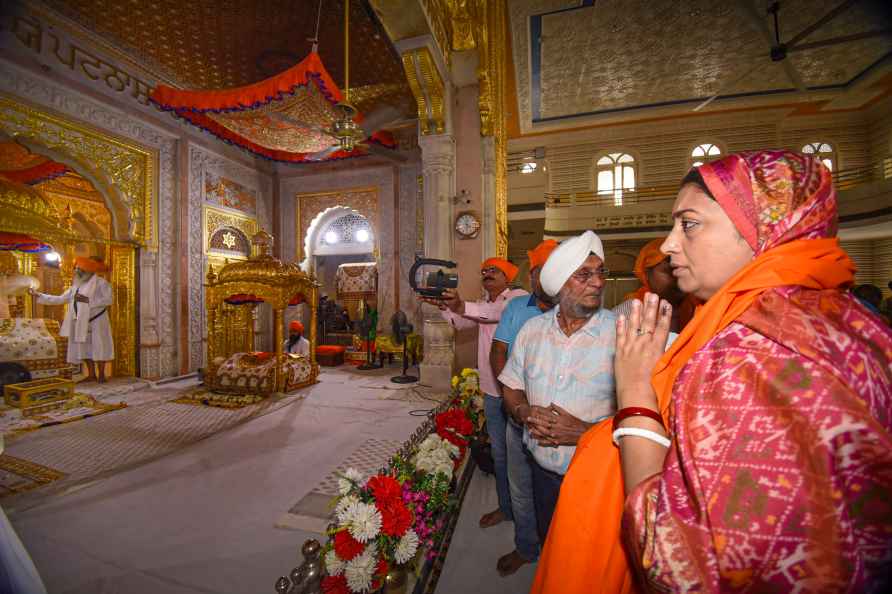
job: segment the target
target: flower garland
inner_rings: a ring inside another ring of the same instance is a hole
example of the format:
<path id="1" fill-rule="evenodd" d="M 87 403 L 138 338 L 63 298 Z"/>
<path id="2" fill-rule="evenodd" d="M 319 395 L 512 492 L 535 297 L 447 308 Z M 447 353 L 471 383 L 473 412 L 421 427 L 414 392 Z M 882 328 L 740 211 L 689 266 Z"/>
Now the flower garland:
<path id="1" fill-rule="evenodd" d="M 326 594 L 343 594 L 371 592 L 380 589 L 390 568 L 409 564 L 417 557 L 420 549 L 426 549 L 426 559 L 433 559 L 443 535 L 448 514 L 457 511 L 458 502 L 453 495 L 454 473 L 465 457 L 469 440 L 482 423 L 482 394 L 479 389 L 479 377 L 475 370 L 464 369 L 460 376 L 453 378 L 453 397 L 448 408 L 434 417 L 435 431 L 423 440 L 412 455 L 395 457 L 387 472 L 366 478 L 354 468 L 348 469 L 339 479 L 339 496 L 334 503 L 335 526 L 330 530 L 329 540 L 322 551 L 327 576 L 322 579 L 322 592 Z"/>

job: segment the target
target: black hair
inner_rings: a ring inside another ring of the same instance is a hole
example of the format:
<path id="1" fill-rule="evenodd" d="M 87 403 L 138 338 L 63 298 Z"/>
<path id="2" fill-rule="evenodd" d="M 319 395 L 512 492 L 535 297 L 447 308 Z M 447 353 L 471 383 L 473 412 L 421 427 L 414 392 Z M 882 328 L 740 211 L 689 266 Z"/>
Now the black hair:
<path id="1" fill-rule="evenodd" d="M 853 294 L 857 297 L 872 304 L 877 308 L 881 305 L 883 298 L 881 289 L 873 284 L 861 284 L 853 288 Z"/>
<path id="2" fill-rule="evenodd" d="M 681 188 L 688 184 L 692 184 L 696 186 L 714 201 L 715 197 L 707 186 L 699 170 L 695 167 L 690 170 L 681 181 L 680 186 Z"/>

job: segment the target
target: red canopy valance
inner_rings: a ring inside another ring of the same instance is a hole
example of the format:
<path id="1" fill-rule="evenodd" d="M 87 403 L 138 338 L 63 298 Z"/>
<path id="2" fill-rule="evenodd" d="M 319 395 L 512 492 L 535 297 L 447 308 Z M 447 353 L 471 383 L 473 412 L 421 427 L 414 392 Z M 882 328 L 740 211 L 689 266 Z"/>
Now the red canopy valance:
<path id="1" fill-rule="evenodd" d="M 342 100 L 341 93 L 324 67 L 317 53 L 313 52 L 297 65 L 271 78 L 243 87 L 225 90 L 179 90 L 163 85 L 157 85 L 149 97 L 155 104 L 230 143 L 239 146 L 263 157 L 278 161 L 297 162 L 310 161 L 310 156 L 331 147 L 334 142 L 332 137 L 319 130 L 328 128 L 338 115 L 333 106 Z M 365 154 L 360 148 L 349 152 L 340 150 L 328 155 L 325 160 L 343 159 Z M 392 137 L 385 132 L 375 134 L 368 140 L 390 147 L 395 146 Z"/>
<path id="2" fill-rule="evenodd" d="M 29 253 L 47 251 L 51 249 L 51 246 L 32 237 L 24 234 L 5 232 L 0 232 L 0 250 L 15 250 Z"/>
<path id="3" fill-rule="evenodd" d="M 42 163 L 22 169 L 12 170 L 0 170 L 0 175 L 11 181 L 22 184 L 29 185 L 33 185 L 50 180 L 65 174 L 69 169 L 65 164 L 48 160 Z"/>

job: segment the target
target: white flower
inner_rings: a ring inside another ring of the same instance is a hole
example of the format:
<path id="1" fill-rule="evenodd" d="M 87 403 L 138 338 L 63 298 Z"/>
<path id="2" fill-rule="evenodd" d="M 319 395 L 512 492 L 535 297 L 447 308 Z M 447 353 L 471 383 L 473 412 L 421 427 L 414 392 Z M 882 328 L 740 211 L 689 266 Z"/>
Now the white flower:
<path id="1" fill-rule="evenodd" d="M 324 563 L 328 574 L 334 576 L 339 575 L 344 571 L 345 562 L 339 558 L 333 549 L 327 552 L 324 559 Z"/>
<path id="2" fill-rule="evenodd" d="M 418 547 L 419 541 L 417 534 L 410 528 L 400 539 L 395 549 L 394 557 L 397 564 L 404 564 L 414 557 Z"/>
<path id="3" fill-rule="evenodd" d="M 347 526 L 350 533 L 357 541 L 364 543 L 376 537 L 380 530 L 382 523 L 382 518 L 380 513 L 374 505 L 360 502 L 351 504 L 345 513 L 348 518 Z"/>
<path id="4" fill-rule="evenodd" d="M 352 495 L 346 495 L 340 498 L 335 508 L 335 515 L 339 525 L 344 525 L 348 524 L 350 518 L 348 515 L 348 511 L 353 503 L 359 503 L 360 501 L 357 496 L 350 494 Z"/>
<path id="5" fill-rule="evenodd" d="M 343 476 L 338 478 L 338 484 L 341 495 L 345 495 L 351 491 L 355 487 L 361 487 L 364 482 L 364 477 L 359 471 L 352 467 L 347 469 Z"/>
<path id="6" fill-rule="evenodd" d="M 458 457 L 460 451 L 458 447 L 435 434 L 431 434 L 421 443 L 413 461 L 417 469 L 433 474 L 442 473 L 448 478 L 452 477 L 454 468 L 453 459 Z"/>
<path id="7" fill-rule="evenodd" d="M 366 549 L 359 555 L 345 564 L 344 572 L 348 586 L 352 592 L 368 592 L 371 587 L 374 574 L 377 564 L 377 548 L 373 543 L 366 547 Z"/>

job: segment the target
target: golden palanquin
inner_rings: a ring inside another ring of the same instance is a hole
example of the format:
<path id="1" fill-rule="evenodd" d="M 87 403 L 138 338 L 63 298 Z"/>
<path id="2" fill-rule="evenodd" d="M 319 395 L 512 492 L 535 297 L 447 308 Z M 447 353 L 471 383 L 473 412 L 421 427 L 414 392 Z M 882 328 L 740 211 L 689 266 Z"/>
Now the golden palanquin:
<path id="1" fill-rule="evenodd" d="M 282 262 L 270 255 L 272 238 L 267 232 L 260 231 L 252 240 L 256 253 L 248 260 L 226 264 L 218 273 L 210 266 L 207 276 L 206 297 L 208 332 L 208 363 L 204 381 L 210 389 L 216 392 L 267 396 L 279 392 L 288 392 L 316 382 L 320 370 L 315 358 L 317 322 L 318 283 L 295 264 Z M 311 316 L 308 339 L 311 345 L 309 357 L 284 353 L 284 310 L 299 294 L 310 309 Z M 258 303 L 267 303 L 273 309 L 275 350 L 271 353 L 254 353 L 254 324 L 255 308 Z"/>

